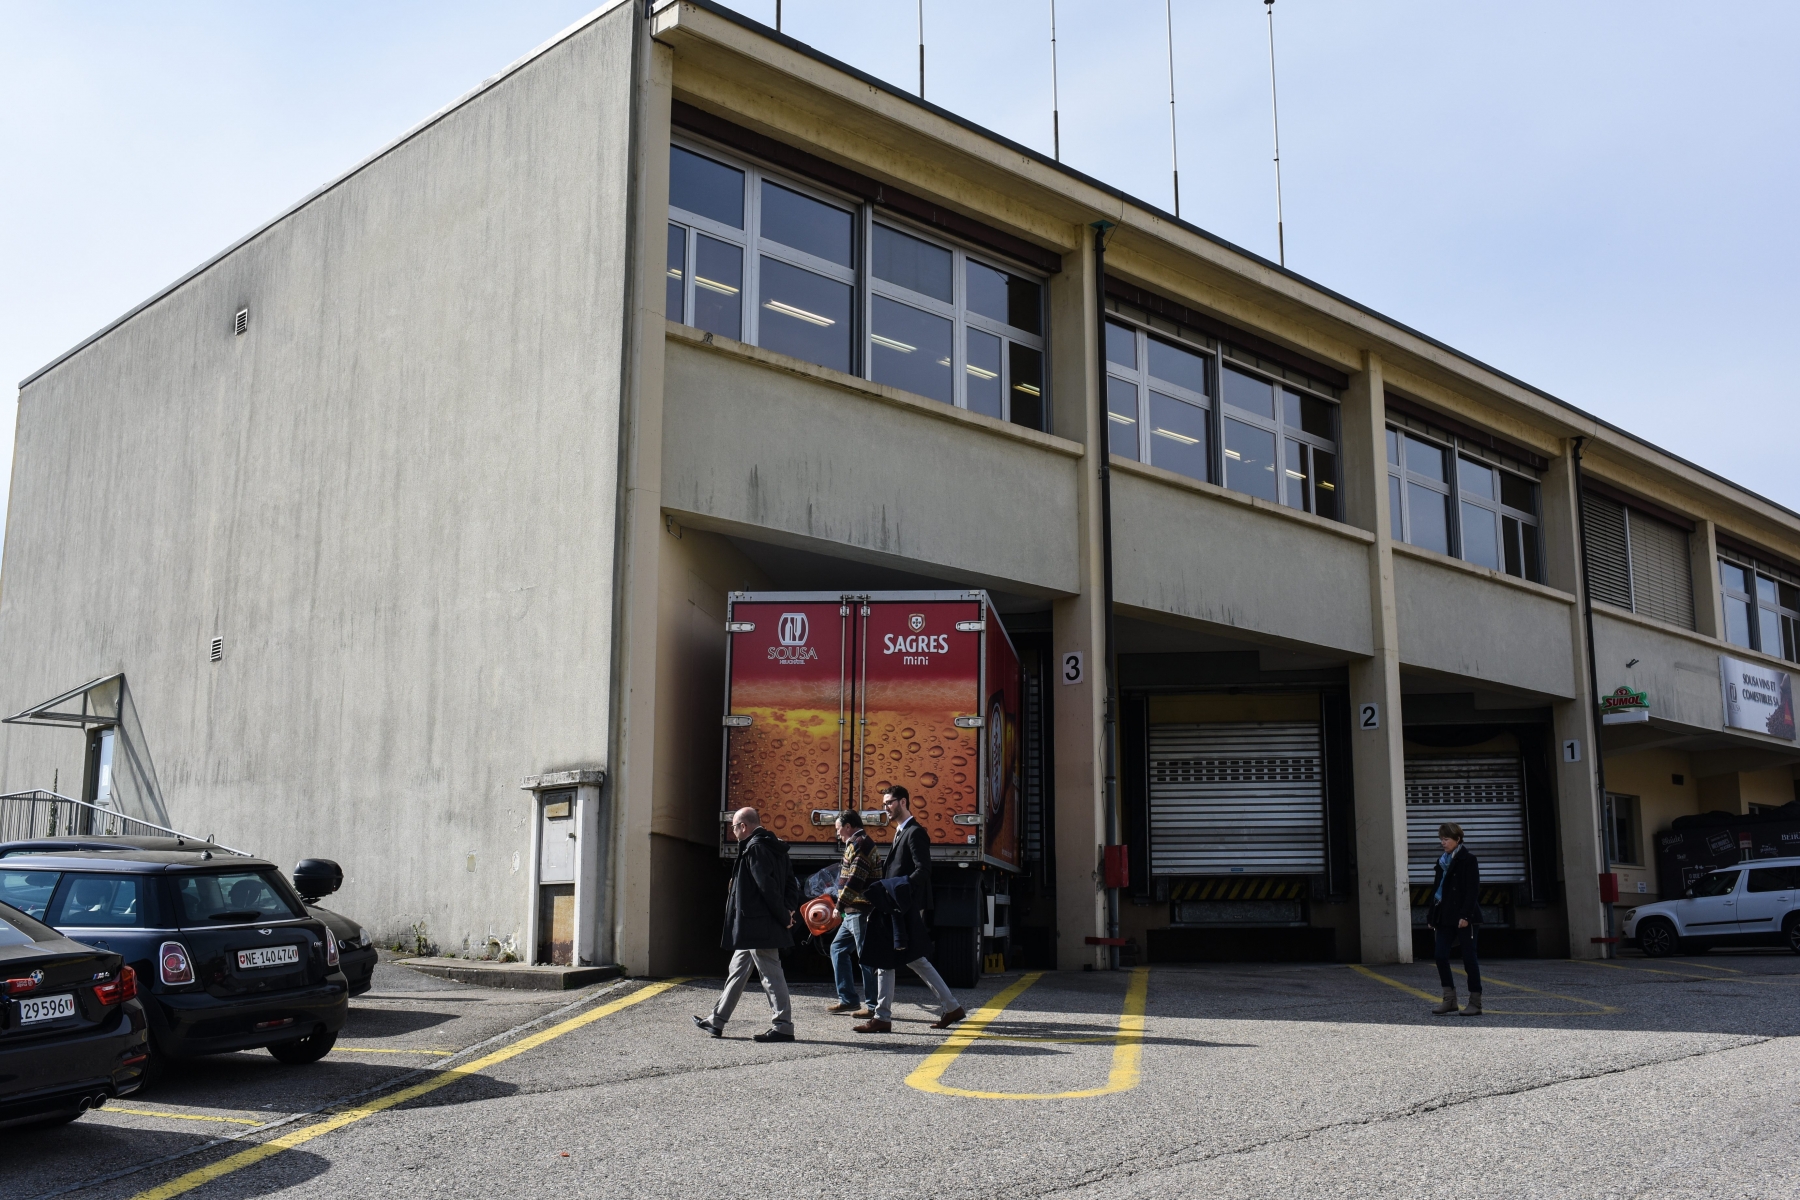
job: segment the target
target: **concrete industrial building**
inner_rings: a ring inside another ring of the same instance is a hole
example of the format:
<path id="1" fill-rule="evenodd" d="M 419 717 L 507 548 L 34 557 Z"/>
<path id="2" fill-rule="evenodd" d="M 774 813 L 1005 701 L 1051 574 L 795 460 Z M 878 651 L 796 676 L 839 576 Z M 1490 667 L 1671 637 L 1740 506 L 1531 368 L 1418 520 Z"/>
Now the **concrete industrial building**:
<path id="1" fill-rule="evenodd" d="M 1755 671 L 1779 695 L 1800 652 L 1800 516 L 1257 256 L 706 2 L 607 6 L 23 382 L 0 589 L 0 707 L 11 713 L 99 679 L 92 706 L 136 717 L 80 734 L 0 725 L 0 782 L 8 791 L 77 779 L 100 796 L 109 738 L 131 736 L 138 810 L 282 861 L 323 854 L 345 865 L 344 905 L 385 940 L 418 934 L 456 953 L 535 955 L 564 918 L 575 957 L 657 975 L 714 964 L 719 896 L 719 725 L 728 592 L 758 589 L 988 588 L 1027 663 L 1026 872 L 1014 882 L 1013 953 L 1065 969 L 1106 962 L 1102 845 L 1131 846 L 1117 929 L 1155 960 L 1257 955 L 1408 961 L 1436 822 L 1461 816 L 1484 863 L 1495 946 L 1518 953 L 1598 955 L 1610 926 L 1598 876 L 1616 864 L 1626 897 L 1657 890 L 1651 838 L 1680 813 L 1786 804 L 1800 757 L 1791 726 L 1738 710 L 1730 672 Z M 1102 447 L 1109 454 L 1120 697 L 1121 827 L 1109 832 L 1103 800 Z M 1599 729 L 1594 684 L 1647 693 L 1649 719 Z M 1594 665 L 1582 590 L 1584 506 Z M 1595 784 L 1595 737 L 1606 748 L 1607 802 Z M 1092 225 L 1110 221 L 1101 276 Z"/>

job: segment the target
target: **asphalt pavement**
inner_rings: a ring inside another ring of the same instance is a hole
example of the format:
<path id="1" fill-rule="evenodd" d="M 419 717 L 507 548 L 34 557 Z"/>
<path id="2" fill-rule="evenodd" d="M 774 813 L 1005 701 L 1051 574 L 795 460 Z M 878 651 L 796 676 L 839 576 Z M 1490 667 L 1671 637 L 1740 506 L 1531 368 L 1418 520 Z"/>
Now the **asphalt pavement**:
<path id="1" fill-rule="evenodd" d="M 1431 1016 L 1436 976 L 1430 963 L 1364 968 L 1335 965 L 1161 966 L 1121 973 L 1007 973 L 962 997 L 972 1017 L 951 1034 L 930 1030 L 924 988 L 902 987 L 892 1036 L 856 1035 L 820 985 L 796 988 L 797 1043 L 755 1044 L 768 1010 L 753 988 L 721 1041 L 694 1030 L 689 1015 L 708 1011 L 718 981 L 623 981 L 575 994 L 495 991 L 432 979 L 383 963 L 332 1055 L 311 1067 L 284 1067 L 262 1052 L 187 1063 L 164 1083 L 59 1130 L 0 1138 L 0 1165 L 13 1196 L 129 1197 L 615 1195 L 703 1197 L 1162 1197 L 1800 1196 L 1792 1148 L 1800 1131 L 1800 956 L 1755 951 L 1604 964 L 1529 959 L 1488 964 L 1485 1017 Z"/>

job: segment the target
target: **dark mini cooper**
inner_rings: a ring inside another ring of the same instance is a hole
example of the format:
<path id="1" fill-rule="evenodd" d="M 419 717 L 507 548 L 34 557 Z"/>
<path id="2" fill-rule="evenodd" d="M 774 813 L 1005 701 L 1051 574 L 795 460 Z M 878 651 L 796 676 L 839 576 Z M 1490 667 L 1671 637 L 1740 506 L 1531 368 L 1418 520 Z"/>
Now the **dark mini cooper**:
<path id="1" fill-rule="evenodd" d="M 137 999 L 137 976 L 121 955 L 76 943 L 17 909 L 0 907 L 0 1126 L 60 1124 L 140 1087 L 148 1056 L 145 1010 Z"/>
<path id="2" fill-rule="evenodd" d="M 327 924 L 310 914 L 280 871 L 264 860 L 199 851 L 113 851 L 12 855 L 0 860 L 0 899 L 88 946 L 118 953 L 135 969 L 151 1032 L 152 1072 L 165 1059 L 266 1047 L 281 1062 L 314 1062 L 330 1051 L 348 1013 L 348 983 L 341 969 L 339 945 Z"/>

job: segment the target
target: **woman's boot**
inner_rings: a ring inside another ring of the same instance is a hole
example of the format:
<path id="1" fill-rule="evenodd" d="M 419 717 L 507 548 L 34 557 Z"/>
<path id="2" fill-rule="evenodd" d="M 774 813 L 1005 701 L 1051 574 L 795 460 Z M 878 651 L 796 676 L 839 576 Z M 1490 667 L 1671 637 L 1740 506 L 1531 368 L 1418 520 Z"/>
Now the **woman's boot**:
<path id="1" fill-rule="evenodd" d="M 1435 1015 L 1443 1015 L 1455 1013 L 1459 1010 L 1455 988 L 1444 988 L 1442 1002 L 1430 1011 Z"/>
<path id="2" fill-rule="evenodd" d="M 1461 1011 L 1461 1015 L 1470 1016 L 1476 1016 L 1483 1015 L 1482 1004 L 1482 993 L 1478 991 L 1471 991 L 1469 995 L 1469 1003 Z"/>

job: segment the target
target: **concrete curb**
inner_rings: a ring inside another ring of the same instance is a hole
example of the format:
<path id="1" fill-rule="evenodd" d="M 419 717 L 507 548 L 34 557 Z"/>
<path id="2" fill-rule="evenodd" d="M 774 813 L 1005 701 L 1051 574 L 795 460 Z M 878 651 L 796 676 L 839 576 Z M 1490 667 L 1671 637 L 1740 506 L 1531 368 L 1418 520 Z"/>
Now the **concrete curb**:
<path id="1" fill-rule="evenodd" d="M 393 959 L 394 963 L 426 974 L 459 982 L 490 987 L 536 990 L 571 990 L 625 976 L 623 967 L 616 965 L 572 967 L 428 957 Z"/>

